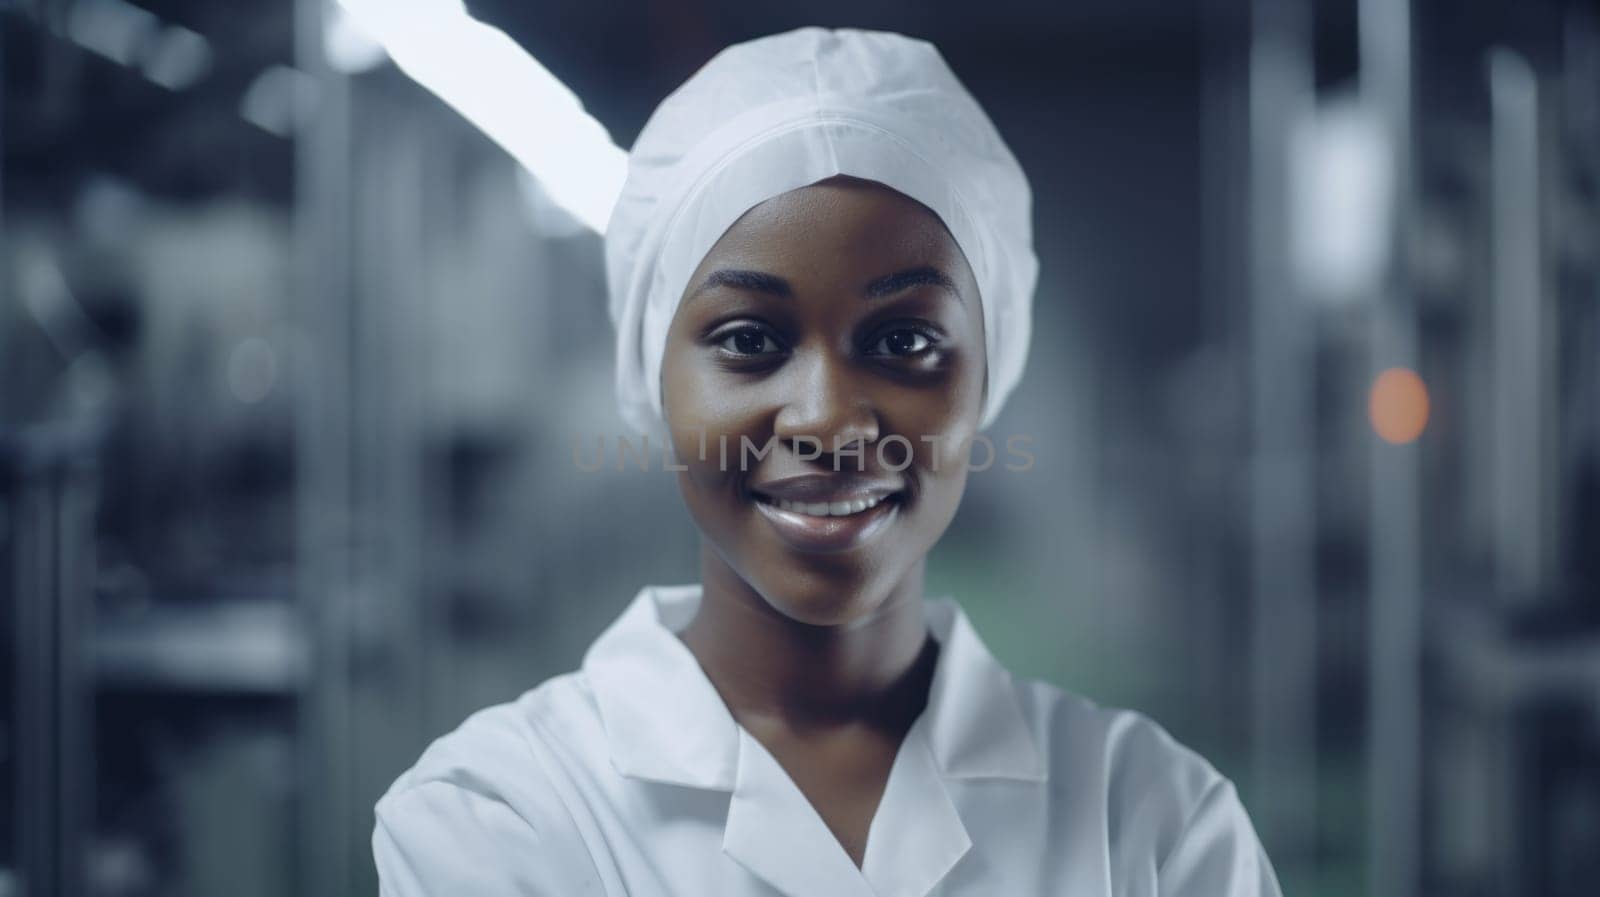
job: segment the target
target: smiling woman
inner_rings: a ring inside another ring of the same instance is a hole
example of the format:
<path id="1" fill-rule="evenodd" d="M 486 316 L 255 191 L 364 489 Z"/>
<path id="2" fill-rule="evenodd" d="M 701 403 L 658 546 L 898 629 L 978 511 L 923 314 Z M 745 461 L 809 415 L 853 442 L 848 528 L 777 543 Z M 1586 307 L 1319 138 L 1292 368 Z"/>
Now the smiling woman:
<path id="1" fill-rule="evenodd" d="M 712 248 L 690 280 L 699 287 L 681 303 L 667 334 L 661 384 L 674 453 L 687 468 L 679 477 L 687 506 L 706 538 L 702 574 L 708 585 L 708 607 L 689 634 L 692 646 L 722 595 L 754 592 L 795 620 L 820 627 L 842 624 L 887 605 L 904 607 L 914 615 L 922 596 L 921 562 L 954 516 L 965 486 L 967 456 L 981 410 L 985 354 L 977 285 L 960 249 L 932 211 L 879 183 L 836 176 L 764 201 L 742 216 Z M 734 466 L 695 454 L 702 433 L 705 438 L 773 447 L 758 463 Z M 881 460 L 878 445 L 901 447 Z"/>
<path id="2" fill-rule="evenodd" d="M 671 446 L 684 501 L 701 533 L 700 583 L 646 587 L 587 651 L 581 669 L 546 681 L 514 702 L 482 711 L 436 742 L 379 802 L 372 848 L 387 895 L 1042 895 L 1278 895 L 1276 878 L 1229 780 L 1147 718 L 1012 676 L 987 650 L 957 602 L 923 594 L 926 558 L 952 521 L 965 489 L 973 440 L 995 417 L 1024 368 L 1035 274 L 1027 180 L 993 126 L 929 44 L 889 33 L 805 28 L 726 49 L 662 104 L 641 133 L 606 241 L 613 317 L 618 329 L 618 397 L 625 421 Z M 737 464 L 705 445 L 739 445 Z"/>

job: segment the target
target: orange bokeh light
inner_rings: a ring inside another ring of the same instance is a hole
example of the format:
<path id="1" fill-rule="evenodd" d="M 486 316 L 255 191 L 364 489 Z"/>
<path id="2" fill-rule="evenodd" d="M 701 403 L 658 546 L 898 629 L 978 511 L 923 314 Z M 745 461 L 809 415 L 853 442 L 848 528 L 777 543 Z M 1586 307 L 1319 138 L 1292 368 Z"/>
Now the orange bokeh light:
<path id="1" fill-rule="evenodd" d="M 1407 444 L 1415 441 L 1425 429 L 1428 420 L 1430 404 L 1426 386 L 1418 374 L 1408 368 L 1396 367 L 1383 371 L 1374 381 L 1369 398 L 1369 417 L 1376 434 L 1386 441 L 1395 444 Z"/>

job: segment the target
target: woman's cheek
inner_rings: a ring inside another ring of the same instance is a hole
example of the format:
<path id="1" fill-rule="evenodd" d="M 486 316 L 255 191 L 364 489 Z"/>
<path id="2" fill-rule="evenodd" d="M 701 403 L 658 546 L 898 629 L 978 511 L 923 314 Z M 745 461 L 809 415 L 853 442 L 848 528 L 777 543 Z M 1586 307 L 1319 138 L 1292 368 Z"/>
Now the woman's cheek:
<path id="1" fill-rule="evenodd" d="M 760 450 L 759 442 L 748 437 L 738 423 L 721 417 L 686 416 L 682 421 L 673 423 L 674 454 L 679 464 L 687 468 L 686 474 L 701 488 L 719 488 L 727 486 L 731 479 L 753 468 L 754 453 Z M 745 459 L 741 470 L 741 450 Z M 747 442 L 752 447 L 743 450 Z"/>
<path id="2" fill-rule="evenodd" d="M 960 468 L 965 465 L 972 449 L 973 438 L 971 433 L 943 433 L 926 443 L 925 451 L 929 456 L 927 466 L 934 475 L 940 477 L 949 477 L 957 474 Z"/>
<path id="3" fill-rule="evenodd" d="M 700 399 L 708 394 L 704 376 L 685 363 L 683 357 L 684 349 L 669 345 L 662 372 L 663 407 L 671 436 L 674 459 L 677 464 L 688 466 L 692 472 L 710 457 L 714 457 L 716 436 L 715 426 L 708 409 Z"/>

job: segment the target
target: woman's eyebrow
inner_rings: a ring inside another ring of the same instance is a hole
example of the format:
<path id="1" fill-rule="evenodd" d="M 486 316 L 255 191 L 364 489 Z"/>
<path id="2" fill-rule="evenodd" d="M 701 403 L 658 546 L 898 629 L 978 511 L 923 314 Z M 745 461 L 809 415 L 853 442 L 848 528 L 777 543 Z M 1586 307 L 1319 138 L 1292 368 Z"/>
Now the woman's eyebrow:
<path id="1" fill-rule="evenodd" d="M 705 280 L 689 298 L 692 299 L 709 289 L 720 286 L 749 291 L 766 293 L 783 298 L 793 297 L 793 291 L 789 283 L 783 278 L 769 273 L 751 270 L 733 269 L 719 269 L 710 273 Z"/>
<path id="2" fill-rule="evenodd" d="M 710 288 L 723 287 L 768 294 L 782 298 L 793 298 L 794 292 L 788 281 L 779 276 L 765 272 L 742 269 L 719 269 L 710 273 L 689 298 L 693 299 Z M 935 267 L 922 266 L 879 277 L 867 283 L 862 294 L 869 299 L 882 298 L 918 286 L 932 285 L 945 288 L 960 301 L 964 300 L 951 278 Z"/>
<path id="3" fill-rule="evenodd" d="M 945 288 L 960 301 L 965 301 L 952 280 L 940 270 L 931 266 L 923 266 L 902 271 L 872 280 L 864 288 L 864 294 L 868 299 L 881 298 L 917 286 L 931 285 Z"/>

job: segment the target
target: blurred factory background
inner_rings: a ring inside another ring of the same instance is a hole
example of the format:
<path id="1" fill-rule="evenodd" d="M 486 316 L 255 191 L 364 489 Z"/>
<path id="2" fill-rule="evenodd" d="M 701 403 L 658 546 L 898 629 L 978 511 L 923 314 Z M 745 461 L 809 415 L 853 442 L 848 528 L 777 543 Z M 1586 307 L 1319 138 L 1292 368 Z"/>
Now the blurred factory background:
<path id="1" fill-rule="evenodd" d="M 1592 895 L 1600 892 L 1600 4 L 1567 0 L 1081 0 L 1061 2 L 470 0 L 470 14 L 504 31 L 574 92 L 623 148 L 662 96 L 728 42 L 811 23 L 886 28 L 932 39 L 995 119 L 1033 180 L 1041 277 L 1029 374 L 993 433 L 1032 437 L 1033 469 L 974 473 L 960 516 L 932 559 L 930 588 L 961 599 L 990 645 L 1015 671 L 1150 714 L 1236 779 L 1289 895 Z M 574 442 L 625 431 L 614 409 L 600 239 L 543 184 L 324 0 L 9 0 L 0 10 L 0 808 L 0 896 L 372 895 L 371 804 L 425 745 L 469 714 L 566 670 L 642 585 L 696 579 L 696 531 L 660 467 L 577 473 Z M 474 87 L 516 99 L 519 84 Z"/>

